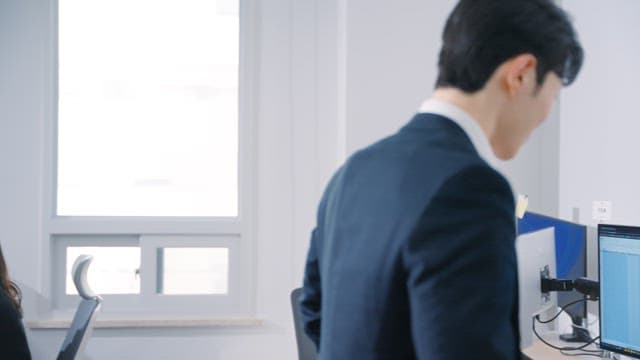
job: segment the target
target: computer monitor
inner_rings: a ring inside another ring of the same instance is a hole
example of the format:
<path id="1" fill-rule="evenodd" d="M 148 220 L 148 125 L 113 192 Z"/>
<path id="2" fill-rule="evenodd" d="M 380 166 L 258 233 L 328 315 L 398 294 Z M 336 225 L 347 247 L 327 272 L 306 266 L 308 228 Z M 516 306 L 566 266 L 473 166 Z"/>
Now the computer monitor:
<path id="1" fill-rule="evenodd" d="M 600 348 L 633 357 L 640 358 L 640 227 L 635 227 L 612 225 L 598 225 L 598 232 L 599 276 L 600 288 Z"/>
<path id="2" fill-rule="evenodd" d="M 587 227 L 582 225 L 531 212 L 527 212 L 518 222 L 518 234 L 520 235 L 546 228 L 553 227 L 555 235 L 556 268 L 557 278 L 573 280 L 580 277 L 587 277 L 586 248 Z M 587 316 L 587 307 L 585 302 L 571 306 L 566 309 L 575 325 L 584 326 L 583 321 Z M 574 290 L 570 292 L 559 292 L 557 298 L 557 305 L 561 307 L 586 297 Z M 589 340 L 589 333 L 574 327 L 572 334 L 564 334 L 560 337 L 566 341 L 578 341 L 583 342 Z"/>

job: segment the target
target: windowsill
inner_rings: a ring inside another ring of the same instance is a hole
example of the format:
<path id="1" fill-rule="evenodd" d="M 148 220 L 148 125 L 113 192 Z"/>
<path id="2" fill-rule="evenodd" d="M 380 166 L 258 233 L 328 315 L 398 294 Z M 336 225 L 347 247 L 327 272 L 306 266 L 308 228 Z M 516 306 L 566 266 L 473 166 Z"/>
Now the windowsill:
<path id="1" fill-rule="evenodd" d="M 95 319 L 94 328 L 103 328 L 107 329 L 122 328 L 191 328 L 214 327 L 254 327 L 263 325 L 263 320 L 255 318 L 171 318 L 156 319 L 142 318 L 137 319 L 131 318 L 125 319 Z M 37 330 L 52 329 L 68 329 L 71 323 L 71 319 L 45 319 L 26 321 L 26 328 Z"/>

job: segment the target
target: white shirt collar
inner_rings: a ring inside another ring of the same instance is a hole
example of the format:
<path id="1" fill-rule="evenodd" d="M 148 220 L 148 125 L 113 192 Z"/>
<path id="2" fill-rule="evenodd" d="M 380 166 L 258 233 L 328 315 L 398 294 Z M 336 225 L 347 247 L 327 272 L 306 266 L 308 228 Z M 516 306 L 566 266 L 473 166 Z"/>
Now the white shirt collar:
<path id="1" fill-rule="evenodd" d="M 486 135 L 480 126 L 469 114 L 459 107 L 455 105 L 439 100 L 431 98 L 422 103 L 418 113 L 431 113 L 445 117 L 453 121 L 462 128 L 469 137 L 476 150 L 483 159 L 492 166 L 495 167 L 498 165 L 499 161 L 494 154 L 489 141 Z"/>
<path id="2" fill-rule="evenodd" d="M 429 113 L 439 115 L 447 118 L 453 121 L 461 127 L 468 136 L 479 155 L 491 166 L 496 169 L 501 168 L 504 162 L 498 159 L 494 154 L 488 138 L 480 126 L 469 114 L 459 107 L 446 102 L 434 99 L 428 99 L 420 106 L 419 113 Z M 508 180 L 509 184 L 511 188 L 511 182 Z M 517 201 L 521 201 L 519 196 Z"/>

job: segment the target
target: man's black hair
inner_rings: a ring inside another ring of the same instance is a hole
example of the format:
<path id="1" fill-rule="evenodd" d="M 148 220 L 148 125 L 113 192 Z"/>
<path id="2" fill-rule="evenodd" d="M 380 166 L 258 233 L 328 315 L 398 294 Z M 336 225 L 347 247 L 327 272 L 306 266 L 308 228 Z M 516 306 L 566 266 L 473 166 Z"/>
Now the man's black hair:
<path id="1" fill-rule="evenodd" d="M 468 93 L 472 93 L 482 89 L 499 65 L 517 55 L 528 53 L 537 57 L 537 81 L 540 86 L 549 72 L 554 72 L 562 81 L 564 85 L 569 85 L 574 81 L 582 65 L 583 51 L 567 14 L 550 0 L 460 0 L 448 19 L 442 36 L 443 44 L 439 57 L 439 75 L 435 87 L 454 87 Z"/>

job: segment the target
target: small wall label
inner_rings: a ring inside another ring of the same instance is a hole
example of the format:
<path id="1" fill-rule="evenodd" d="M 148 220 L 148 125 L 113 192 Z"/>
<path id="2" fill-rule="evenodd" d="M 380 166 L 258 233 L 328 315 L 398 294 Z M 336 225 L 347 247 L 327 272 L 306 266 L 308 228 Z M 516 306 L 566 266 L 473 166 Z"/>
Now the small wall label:
<path id="1" fill-rule="evenodd" d="M 600 221 L 610 221 L 612 217 L 612 201 L 593 201 L 593 212 L 592 214 L 593 220 Z"/>

